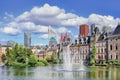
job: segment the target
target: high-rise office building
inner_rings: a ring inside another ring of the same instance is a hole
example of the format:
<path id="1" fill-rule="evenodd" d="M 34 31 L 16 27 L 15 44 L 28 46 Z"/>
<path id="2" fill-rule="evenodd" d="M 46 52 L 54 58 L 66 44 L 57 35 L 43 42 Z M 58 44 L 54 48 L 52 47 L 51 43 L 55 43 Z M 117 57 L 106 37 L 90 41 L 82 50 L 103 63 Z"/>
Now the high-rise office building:
<path id="1" fill-rule="evenodd" d="M 29 32 L 25 32 L 24 35 L 24 46 L 28 48 L 31 46 L 31 33 Z"/>

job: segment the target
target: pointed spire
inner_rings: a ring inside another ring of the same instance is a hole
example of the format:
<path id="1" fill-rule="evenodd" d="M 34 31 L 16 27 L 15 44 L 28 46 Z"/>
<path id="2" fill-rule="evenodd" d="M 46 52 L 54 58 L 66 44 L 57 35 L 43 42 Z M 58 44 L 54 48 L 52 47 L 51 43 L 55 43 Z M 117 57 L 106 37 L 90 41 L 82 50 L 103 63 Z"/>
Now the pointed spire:
<path id="1" fill-rule="evenodd" d="M 66 42 L 68 39 L 68 32 L 66 32 L 65 39 Z"/>
<path id="2" fill-rule="evenodd" d="M 61 32 L 61 36 L 60 40 L 63 41 L 63 36 Z"/>

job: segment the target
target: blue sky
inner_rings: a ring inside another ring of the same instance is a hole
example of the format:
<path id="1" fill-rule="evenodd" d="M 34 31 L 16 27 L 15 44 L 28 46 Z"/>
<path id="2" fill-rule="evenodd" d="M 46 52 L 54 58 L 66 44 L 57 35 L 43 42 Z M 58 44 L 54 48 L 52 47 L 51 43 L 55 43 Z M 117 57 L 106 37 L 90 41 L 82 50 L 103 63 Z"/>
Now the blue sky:
<path id="1" fill-rule="evenodd" d="M 102 26 L 107 26 L 112 28 L 116 28 L 115 27 L 120 19 L 119 16 L 120 10 L 119 5 L 120 1 L 118 0 L 75 0 L 1 0 L 0 3 L 0 41 L 3 41 L 12 40 L 17 42 L 23 44 L 24 38 L 23 32 L 25 32 L 27 31 L 32 33 L 32 44 L 48 44 L 47 33 L 47 27 L 49 26 L 53 27 L 60 35 L 61 30 L 63 32 L 70 31 L 74 34 L 72 35 L 75 36 L 79 33 L 78 30 L 78 26 L 81 24 L 87 24 L 89 25 L 95 23 L 99 24 Z M 25 14 L 23 13 L 28 12 Z"/>

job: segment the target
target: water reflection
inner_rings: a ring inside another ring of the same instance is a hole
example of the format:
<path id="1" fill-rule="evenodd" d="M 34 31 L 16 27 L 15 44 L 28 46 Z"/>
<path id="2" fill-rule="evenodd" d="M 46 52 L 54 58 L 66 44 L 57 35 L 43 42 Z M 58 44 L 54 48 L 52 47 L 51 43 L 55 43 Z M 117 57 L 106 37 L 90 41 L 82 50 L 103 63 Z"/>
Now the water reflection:
<path id="1" fill-rule="evenodd" d="M 90 70 L 83 71 L 67 72 L 61 71 L 63 72 L 56 71 L 53 69 L 57 68 L 55 65 L 54 66 L 42 67 L 25 68 L 20 69 L 22 68 L 5 67 L 1 67 L 0 70 L 0 80 L 120 80 L 120 75 L 119 77 L 120 71 L 120 67 L 115 66 L 103 67 L 86 67 Z"/>

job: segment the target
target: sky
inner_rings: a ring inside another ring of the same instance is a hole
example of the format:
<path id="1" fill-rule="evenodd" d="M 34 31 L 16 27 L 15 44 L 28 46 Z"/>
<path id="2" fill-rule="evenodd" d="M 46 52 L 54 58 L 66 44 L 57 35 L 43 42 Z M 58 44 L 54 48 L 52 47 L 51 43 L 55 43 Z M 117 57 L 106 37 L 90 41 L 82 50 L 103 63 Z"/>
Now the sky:
<path id="1" fill-rule="evenodd" d="M 89 25 L 94 24 L 98 24 L 102 25 L 98 28 L 102 29 L 103 26 L 106 26 L 114 30 L 120 20 L 120 10 L 119 6 L 120 0 L 1 0 L 0 3 L 0 41 L 1 43 L 5 42 L 9 40 L 12 40 L 18 43 L 23 44 L 24 44 L 24 32 L 31 32 L 32 42 L 32 44 L 48 44 L 48 26 L 51 26 L 57 33 L 59 36 L 61 33 L 70 32 L 71 32 L 74 38 L 76 38 L 79 32 L 79 25 L 83 24 L 87 24 Z"/>

